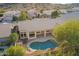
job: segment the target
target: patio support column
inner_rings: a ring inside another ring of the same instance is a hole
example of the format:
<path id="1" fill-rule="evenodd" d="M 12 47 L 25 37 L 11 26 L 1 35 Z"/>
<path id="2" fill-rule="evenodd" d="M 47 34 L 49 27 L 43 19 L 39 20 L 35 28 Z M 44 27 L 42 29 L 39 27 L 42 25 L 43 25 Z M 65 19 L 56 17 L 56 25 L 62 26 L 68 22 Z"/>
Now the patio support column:
<path id="1" fill-rule="evenodd" d="M 29 35 L 29 31 L 27 34 L 28 41 L 30 37 Z"/>
<path id="2" fill-rule="evenodd" d="M 37 38 L 37 35 L 35 31 L 35 38 Z"/>
<path id="3" fill-rule="evenodd" d="M 44 32 L 44 37 L 46 37 L 46 29 Z"/>

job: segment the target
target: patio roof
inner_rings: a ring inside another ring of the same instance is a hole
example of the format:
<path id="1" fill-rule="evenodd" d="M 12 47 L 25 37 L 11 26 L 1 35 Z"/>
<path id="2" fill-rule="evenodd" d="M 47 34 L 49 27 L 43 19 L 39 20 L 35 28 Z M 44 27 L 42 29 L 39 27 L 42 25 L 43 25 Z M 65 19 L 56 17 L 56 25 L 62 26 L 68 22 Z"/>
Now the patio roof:
<path id="1" fill-rule="evenodd" d="M 60 24 L 60 20 L 53 19 L 47 18 L 39 18 L 41 19 L 35 18 L 37 19 L 23 21 L 18 23 L 19 29 L 20 31 L 24 31 L 24 30 L 28 32 L 37 31 L 43 31 L 41 30 L 45 31 L 43 30 L 49 30 L 53 28 L 54 26 L 58 24 L 58 21 Z"/>

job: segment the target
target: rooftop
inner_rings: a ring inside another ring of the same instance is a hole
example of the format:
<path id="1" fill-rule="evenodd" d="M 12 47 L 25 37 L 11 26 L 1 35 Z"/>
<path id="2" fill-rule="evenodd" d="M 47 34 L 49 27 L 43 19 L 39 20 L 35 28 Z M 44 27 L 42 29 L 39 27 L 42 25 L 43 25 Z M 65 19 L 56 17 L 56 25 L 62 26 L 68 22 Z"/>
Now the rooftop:
<path id="1" fill-rule="evenodd" d="M 48 18 L 39 18 L 41 19 L 35 18 L 37 19 L 23 21 L 18 23 L 19 29 L 20 31 L 24 31 L 24 30 L 28 32 L 36 31 L 49 30 L 53 28 L 54 26 L 58 24 L 58 21 L 60 24 L 61 20 L 52 19 Z"/>

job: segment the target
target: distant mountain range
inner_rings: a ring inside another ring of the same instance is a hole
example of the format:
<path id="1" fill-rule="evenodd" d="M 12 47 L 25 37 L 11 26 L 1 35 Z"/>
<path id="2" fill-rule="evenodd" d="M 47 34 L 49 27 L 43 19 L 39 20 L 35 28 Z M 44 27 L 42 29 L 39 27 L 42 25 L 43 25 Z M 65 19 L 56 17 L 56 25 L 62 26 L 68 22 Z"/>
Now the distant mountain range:
<path id="1" fill-rule="evenodd" d="M 11 9 L 29 9 L 34 7 L 40 9 L 40 8 L 45 9 L 51 9 L 56 8 L 63 9 L 75 7 L 79 7 L 79 3 L 75 3 L 67 4 L 59 4 L 47 3 L 0 3 L 0 8 Z"/>

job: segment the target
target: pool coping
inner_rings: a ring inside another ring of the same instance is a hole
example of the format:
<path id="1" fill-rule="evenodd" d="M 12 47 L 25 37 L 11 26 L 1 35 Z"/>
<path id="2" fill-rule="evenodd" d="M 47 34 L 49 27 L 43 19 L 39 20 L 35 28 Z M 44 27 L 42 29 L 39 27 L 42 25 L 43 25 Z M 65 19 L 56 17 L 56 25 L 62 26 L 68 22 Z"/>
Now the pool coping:
<path id="1" fill-rule="evenodd" d="M 51 39 L 55 40 L 54 39 L 53 37 L 45 37 L 45 38 L 41 40 L 42 39 L 38 38 L 32 40 L 27 43 L 27 48 L 31 51 L 38 51 L 36 49 L 32 49 L 30 46 L 31 43 L 36 42 L 44 42 L 50 40 Z M 47 48 L 46 50 L 48 50 Z"/>

